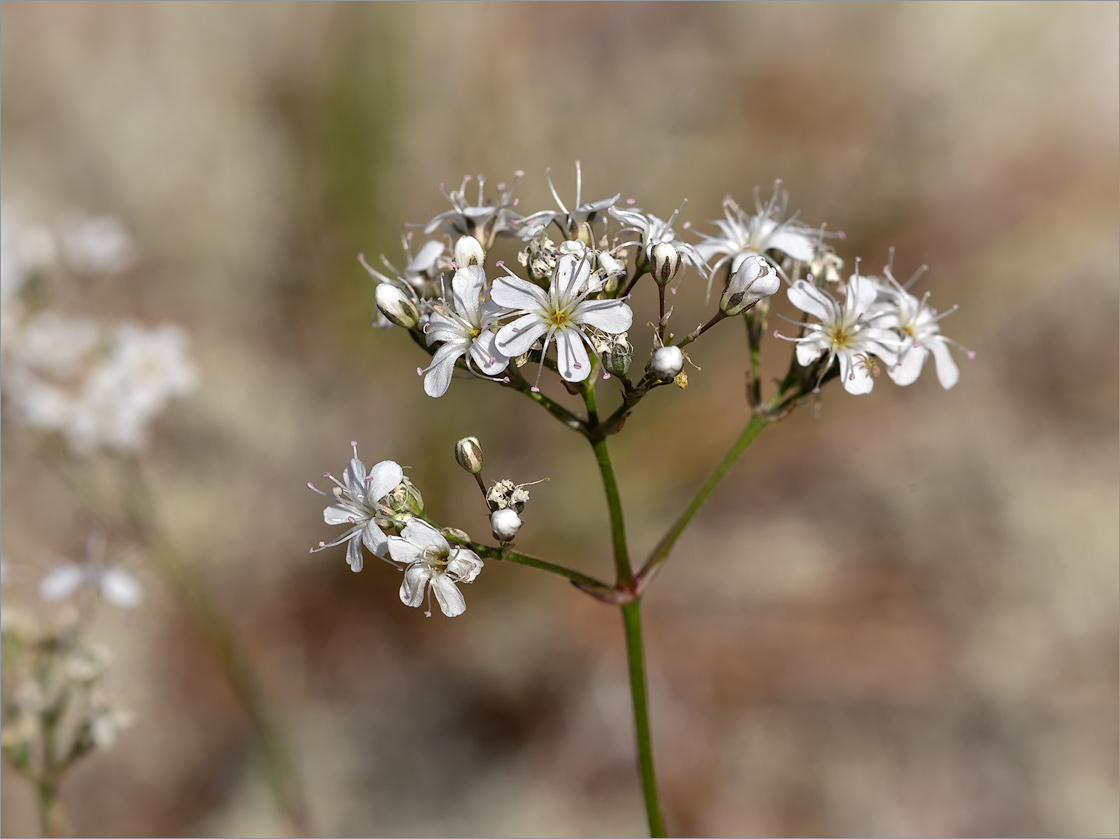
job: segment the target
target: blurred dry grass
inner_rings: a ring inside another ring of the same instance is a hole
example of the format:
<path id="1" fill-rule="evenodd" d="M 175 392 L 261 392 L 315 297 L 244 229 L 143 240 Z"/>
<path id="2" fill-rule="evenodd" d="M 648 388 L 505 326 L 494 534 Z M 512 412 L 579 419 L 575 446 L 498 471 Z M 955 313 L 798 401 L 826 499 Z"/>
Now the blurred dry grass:
<path id="1" fill-rule="evenodd" d="M 436 185 L 481 171 L 494 183 L 523 168 L 522 207 L 544 203 L 546 165 L 569 196 L 572 161 L 582 159 L 586 197 L 623 193 L 666 215 L 687 196 L 686 216 L 702 230 L 726 192 L 744 200 L 780 176 L 805 220 L 849 232 L 840 252 L 877 268 L 895 244 L 900 275 L 927 261 L 936 304 L 961 304 L 944 329 L 979 353 L 948 394 L 932 378 L 858 399 L 829 389 L 820 422 L 804 410 L 765 434 L 703 511 L 646 603 L 656 742 L 669 825 L 685 835 L 1117 835 L 1118 8 L 1116 4 L 641 4 L 5 4 L 2 19 L 2 199 L 43 220 L 73 207 L 119 214 L 136 233 L 146 258 L 124 279 L 75 292 L 70 309 L 182 322 L 192 332 L 205 386 L 160 428 L 148 468 L 177 539 L 202 565 L 273 692 L 295 741 L 317 831 L 325 835 L 641 835 L 618 618 L 551 579 L 494 564 L 469 592 L 465 618 L 427 620 L 396 602 L 397 576 L 377 563 L 355 577 L 336 553 L 306 553 L 327 531 L 304 481 L 343 466 L 354 437 L 367 461 L 391 457 L 407 465 L 441 520 L 484 531 L 468 477 L 450 467 L 452 441 L 475 432 L 495 468 L 521 481 L 550 476 L 535 492 L 522 547 L 607 575 L 606 528 L 587 451 L 504 392 L 482 405 L 482 383 L 458 382 L 435 404 L 414 378 L 419 353 L 402 337 L 369 330 L 372 289 L 354 254 L 398 254 L 399 225 L 445 209 Z M 138 716 L 117 747 L 74 771 L 65 793 L 78 835 L 262 835 L 285 831 L 262 787 L 246 721 L 182 616 L 151 576 L 152 600 L 135 616 L 105 615 L 99 631 L 117 650 L 117 690 Z M 689 391 L 654 394 L 614 447 L 636 551 L 646 550 L 745 421 L 738 333 L 700 344 Z M 2 485 L 5 558 L 41 564 L 49 552 L 76 554 L 90 524 L 5 428 Z M 29 793 L 4 768 L 2 833 L 34 831 Z"/>

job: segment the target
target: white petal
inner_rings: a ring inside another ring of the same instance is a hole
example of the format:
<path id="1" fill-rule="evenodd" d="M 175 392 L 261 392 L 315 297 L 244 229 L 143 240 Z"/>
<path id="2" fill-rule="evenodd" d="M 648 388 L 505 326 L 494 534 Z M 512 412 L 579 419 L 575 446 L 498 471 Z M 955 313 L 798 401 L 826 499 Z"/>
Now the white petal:
<path id="1" fill-rule="evenodd" d="M 391 559 L 399 564 L 406 565 L 421 562 L 423 555 L 421 549 L 402 537 L 397 536 L 387 537 L 388 551 Z"/>
<path id="2" fill-rule="evenodd" d="M 365 491 L 365 487 L 364 480 L 367 474 L 363 463 L 356 455 L 349 462 L 345 470 L 342 482 L 353 498 L 360 499 L 364 497 Z"/>
<path id="3" fill-rule="evenodd" d="M 372 518 L 361 531 L 361 540 L 367 549 L 376 556 L 384 558 L 387 554 L 388 544 L 388 538 Z"/>
<path id="4" fill-rule="evenodd" d="M 442 611 L 447 617 L 455 617 L 465 612 L 465 599 L 452 580 L 447 575 L 442 574 L 431 577 L 431 587 Z"/>
<path id="5" fill-rule="evenodd" d="M 437 556 L 446 557 L 450 552 L 450 546 L 442 534 L 426 522 L 420 519 L 412 518 L 402 531 L 402 537 L 421 551 L 422 555 L 428 557 Z"/>
<path id="6" fill-rule="evenodd" d="M 841 377 L 844 388 L 847 392 L 857 395 L 863 395 L 871 392 L 874 385 L 874 379 L 867 365 L 863 364 L 853 363 L 852 353 L 847 352 L 839 353 Z"/>
<path id="7" fill-rule="evenodd" d="M 787 295 L 791 303 L 799 309 L 815 317 L 822 322 L 829 322 L 835 320 L 836 310 L 836 304 L 834 300 L 819 289 L 804 280 L 798 280 L 787 290 Z"/>
<path id="8" fill-rule="evenodd" d="M 584 381 L 590 375 L 591 369 L 590 361 L 580 333 L 577 329 L 569 328 L 558 331 L 555 336 L 558 369 L 564 379 L 571 382 Z"/>
<path id="9" fill-rule="evenodd" d="M 470 583 L 474 581 L 484 566 L 483 561 L 471 550 L 464 548 L 457 548 L 448 562 L 447 571 L 453 578 L 462 583 Z"/>
<path id="10" fill-rule="evenodd" d="M 798 363 L 802 366 L 808 366 L 817 360 L 827 349 L 827 343 L 822 336 L 808 336 L 797 343 L 795 350 Z"/>
<path id="11" fill-rule="evenodd" d="M 923 347 L 913 347 L 900 357 L 899 363 L 888 368 L 888 373 L 893 382 L 901 386 L 907 386 L 913 383 L 918 377 L 923 367 L 927 352 Z"/>
<path id="12" fill-rule="evenodd" d="M 447 390 L 453 374 L 456 360 L 464 354 L 466 347 L 458 343 L 449 342 L 442 345 L 433 356 L 433 360 L 427 369 L 424 381 L 424 390 L 429 396 L 437 398 L 443 395 Z"/>
<path id="13" fill-rule="evenodd" d="M 531 283 L 519 278 L 506 276 L 497 278 L 494 282 L 491 291 L 491 299 L 507 309 L 518 310 L 539 310 L 547 304 L 547 298 L 543 290 Z"/>
<path id="14" fill-rule="evenodd" d="M 72 595 L 83 585 L 87 578 L 85 567 L 73 564 L 58 567 L 41 580 L 39 586 L 39 593 L 41 598 L 48 601 L 55 601 L 63 599 Z"/>
<path id="15" fill-rule="evenodd" d="M 477 325 L 480 321 L 480 297 L 485 280 L 485 271 L 480 265 L 468 265 L 457 270 L 452 279 L 452 286 L 456 310 L 470 322 Z"/>
<path id="16" fill-rule="evenodd" d="M 406 568 L 400 591 L 400 599 L 406 605 L 413 607 L 419 607 L 423 604 L 426 585 L 431 577 L 432 571 L 427 565 L 418 562 L 410 565 Z"/>
<path id="17" fill-rule="evenodd" d="M 556 289 L 561 298 L 569 300 L 578 296 L 584 284 L 589 280 L 590 268 L 588 260 L 569 254 L 565 254 L 559 258 L 552 280 L 552 284 Z"/>
<path id="18" fill-rule="evenodd" d="M 347 563 L 353 572 L 361 572 L 363 565 L 363 558 L 360 538 L 353 538 L 348 542 L 347 549 Z"/>
<path id="19" fill-rule="evenodd" d="M 140 604 L 143 598 L 143 590 L 138 580 L 127 571 L 121 568 L 108 568 L 101 576 L 100 585 L 101 595 L 111 604 L 120 608 L 134 608 Z"/>
<path id="20" fill-rule="evenodd" d="M 808 235 L 787 229 L 782 229 L 768 238 L 767 247 L 778 250 L 802 262 L 811 262 L 814 255 L 814 247 L 812 241 Z"/>
<path id="21" fill-rule="evenodd" d="M 371 468 L 369 475 L 368 488 L 366 497 L 371 503 L 379 500 L 396 488 L 403 480 L 403 470 L 398 464 L 392 461 L 386 460 L 378 463 Z"/>
<path id="22" fill-rule="evenodd" d="M 534 342 L 548 331 L 548 326 L 541 322 L 541 318 L 535 314 L 527 314 L 504 326 L 496 335 L 496 346 L 500 352 L 510 358 L 515 358 L 528 351 Z"/>
<path id="23" fill-rule="evenodd" d="M 633 313 L 629 306 L 622 300 L 596 300 L 594 301 L 585 301 L 579 305 L 572 319 L 576 323 L 589 325 L 611 334 L 616 334 L 627 331 L 633 323 Z"/>
<path id="24" fill-rule="evenodd" d="M 943 340 L 933 340 L 929 347 L 934 357 L 938 379 L 944 389 L 950 389 L 956 384 L 959 378 L 959 371 L 949 351 L 947 343 Z"/>
<path id="25" fill-rule="evenodd" d="M 331 505 L 325 508 L 323 514 L 325 523 L 332 525 L 353 524 L 366 519 L 366 515 L 355 510 L 353 506 L 346 502 Z"/>
<path id="26" fill-rule="evenodd" d="M 470 353 L 476 367 L 484 374 L 493 376 L 505 369 L 508 363 L 508 358 L 497 349 L 496 342 L 496 334 L 484 331 L 474 342 Z"/>
<path id="27" fill-rule="evenodd" d="M 414 259 L 409 263 L 405 269 L 405 274 L 421 273 L 426 272 L 435 265 L 435 263 L 444 250 L 444 245 L 440 242 L 433 240 L 425 243 L 421 248 Z"/>

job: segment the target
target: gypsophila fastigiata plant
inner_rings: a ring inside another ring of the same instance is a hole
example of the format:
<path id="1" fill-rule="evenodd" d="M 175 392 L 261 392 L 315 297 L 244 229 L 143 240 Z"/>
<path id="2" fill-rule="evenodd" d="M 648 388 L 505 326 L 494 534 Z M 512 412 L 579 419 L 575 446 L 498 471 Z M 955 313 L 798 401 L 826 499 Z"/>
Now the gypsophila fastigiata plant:
<path id="1" fill-rule="evenodd" d="M 878 276 L 861 273 L 858 259 L 849 277 L 823 226 L 812 228 L 787 211 L 787 195 L 778 182 L 767 202 L 756 193 L 753 213 L 727 197 L 715 232 L 690 244 L 675 228 L 681 208 L 663 219 L 614 197 L 584 203 L 578 162 L 576 196 L 570 210 L 548 178 L 557 206 L 521 216 L 510 186 L 498 185 L 499 198 L 487 200 L 480 175 L 477 201 L 466 196 L 470 178 L 446 195 L 453 207 L 422 225 L 405 225 L 430 237 L 417 247 L 412 231 L 405 236 L 406 268 L 398 272 L 384 256 L 385 274 L 358 258 L 377 282 L 374 325 L 405 330 L 429 359 L 416 368 L 428 396 L 442 397 L 456 378 L 476 380 L 469 385 L 520 392 L 590 444 L 601 475 L 612 534 L 614 582 L 607 582 L 514 549 L 530 493 L 508 477 L 488 483 L 483 478 L 483 449 L 478 437 L 466 437 L 454 445 L 455 459 L 479 484 L 495 544 L 475 540 L 461 530 L 438 523 L 398 464 L 385 459 L 368 470 L 355 453 L 330 492 L 324 520 L 348 529 L 313 552 L 346 543 L 346 561 L 353 571 L 363 569 L 363 549 L 403 572 L 399 599 L 432 615 L 432 594 L 446 617 L 460 616 L 467 608 L 461 586 L 477 582 L 487 560 L 515 562 L 565 577 L 580 591 L 621 610 L 624 621 L 640 777 L 651 835 L 666 835 L 655 782 L 642 647 L 640 601 L 686 526 L 724 475 L 762 429 L 819 396 L 822 386 L 837 378 L 847 393 L 868 394 L 883 371 L 899 386 L 913 383 L 931 354 L 941 386 L 952 388 L 959 375 L 935 310 L 909 290 L 921 271 L 903 286 L 894 278 L 890 261 Z M 688 347 L 727 319 L 746 323 L 747 345 L 743 356 L 751 415 L 739 437 L 643 563 L 632 563 L 608 441 L 652 390 L 669 385 L 686 388 Z M 673 330 L 666 291 L 701 296 L 711 313 L 706 322 Z M 770 394 L 762 394 L 761 354 L 783 351 L 783 340 L 795 344 L 786 372 Z M 803 317 L 776 330 L 768 328 L 770 298 L 783 289 Z M 647 360 L 637 359 L 628 337 L 638 323 L 654 345 Z M 544 394 L 540 385 L 559 376 L 573 402 Z M 506 243 L 521 270 L 516 272 L 492 254 Z M 650 314 L 634 315 L 639 304 Z"/>

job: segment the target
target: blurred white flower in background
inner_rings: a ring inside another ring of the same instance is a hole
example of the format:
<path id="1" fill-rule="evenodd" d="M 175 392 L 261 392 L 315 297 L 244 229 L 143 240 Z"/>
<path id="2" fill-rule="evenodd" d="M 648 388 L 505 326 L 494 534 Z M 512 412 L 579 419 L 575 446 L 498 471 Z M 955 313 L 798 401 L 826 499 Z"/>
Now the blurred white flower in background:
<path id="1" fill-rule="evenodd" d="M 85 561 L 65 564 L 52 571 L 39 582 L 39 594 L 46 601 L 53 602 L 68 598 L 83 590 L 98 594 L 109 603 L 120 608 L 129 609 L 137 607 L 143 601 L 143 589 L 136 577 L 119 565 L 119 556 L 115 564 L 105 564 L 105 537 L 99 532 L 94 532 L 88 539 Z"/>
<path id="2" fill-rule="evenodd" d="M 138 261 L 139 253 L 132 237 L 119 219 L 109 215 L 86 216 L 72 215 L 64 219 L 59 230 L 62 257 L 67 266 L 76 273 L 90 277 L 126 271 Z"/>

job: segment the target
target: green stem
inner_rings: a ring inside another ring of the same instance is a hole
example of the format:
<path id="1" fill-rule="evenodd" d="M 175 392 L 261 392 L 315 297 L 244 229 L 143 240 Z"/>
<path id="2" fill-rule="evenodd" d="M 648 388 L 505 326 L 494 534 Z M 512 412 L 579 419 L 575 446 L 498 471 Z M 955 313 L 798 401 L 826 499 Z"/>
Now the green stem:
<path id="1" fill-rule="evenodd" d="M 605 593 L 616 593 L 615 589 L 601 581 L 577 571 L 534 557 L 507 549 L 472 542 L 470 548 L 482 558 L 515 563 L 543 570 L 566 578 L 579 588 L 592 593 L 597 591 Z"/>
<path id="2" fill-rule="evenodd" d="M 771 421 L 756 412 L 741 434 L 693 497 L 685 509 L 662 538 L 638 574 L 638 591 L 644 590 L 655 575 L 670 552 L 683 531 L 714 489 L 755 438 Z"/>
<path id="3" fill-rule="evenodd" d="M 667 835 L 660 807 L 656 784 L 648 708 L 648 697 L 645 672 L 640 606 L 640 600 L 636 599 L 621 606 L 625 635 L 637 748 L 637 759 L 648 824 L 651 837 L 663 837 Z"/>
<path id="4" fill-rule="evenodd" d="M 596 439 L 591 442 L 599 467 L 607 499 L 611 525 L 613 552 L 617 577 L 617 587 L 622 588 L 631 588 L 634 583 L 634 575 L 630 565 L 622 507 L 618 487 L 608 449 L 606 439 Z"/>

